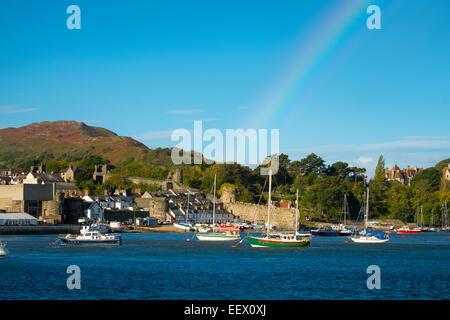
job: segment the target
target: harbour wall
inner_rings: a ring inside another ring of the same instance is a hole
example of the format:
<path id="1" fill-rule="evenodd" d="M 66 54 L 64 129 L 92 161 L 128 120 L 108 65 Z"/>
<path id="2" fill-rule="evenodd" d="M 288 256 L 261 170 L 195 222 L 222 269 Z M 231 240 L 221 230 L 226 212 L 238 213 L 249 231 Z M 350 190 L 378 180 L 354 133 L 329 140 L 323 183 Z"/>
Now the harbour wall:
<path id="1" fill-rule="evenodd" d="M 228 211 L 238 218 L 248 221 L 255 221 L 259 224 L 264 224 L 267 219 L 267 206 L 241 202 L 237 201 L 236 202 L 224 203 L 224 209 Z M 293 229 L 295 226 L 295 209 L 289 208 L 271 207 L 270 224 L 280 229 Z"/>
<path id="2" fill-rule="evenodd" d="M 23 235 L 40 234 L 44 235 L 45 234 L 66 234 L 68 233 L 75 234 L 79 233 L 81 228 L 80 225 L 60 224 L 62 225 L 47 225 L 25 226 L 0 226 L 0 235 Z"/>

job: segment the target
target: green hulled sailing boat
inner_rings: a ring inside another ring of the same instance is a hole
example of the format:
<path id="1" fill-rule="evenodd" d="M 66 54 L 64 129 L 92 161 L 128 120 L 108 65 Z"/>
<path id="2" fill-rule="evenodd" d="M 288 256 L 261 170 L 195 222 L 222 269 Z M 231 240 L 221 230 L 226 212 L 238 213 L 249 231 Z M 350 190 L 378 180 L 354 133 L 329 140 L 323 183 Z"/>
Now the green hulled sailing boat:
<path id="1" fill-rule="evenodd" d="M 291 233 L 270 233 L 270 219 L 271 197 L 271 192 L 272 172 L 273 171 L 269 170 L 269 187 L 268 210 L 268 215 L 266 229 L 267 231 L 265 236 L 261 237 L 252 236 L 248 236 L 247 239 L 249 243 L 252 247 L 279 247 L 283 248 L 294 247 L 305 247 L 310 245 L 311 241 L 311 234 L 300 234 L 298 231 L 298 189 L 297 192 L 296 217 L 295 228 L 295 232 Z"/>

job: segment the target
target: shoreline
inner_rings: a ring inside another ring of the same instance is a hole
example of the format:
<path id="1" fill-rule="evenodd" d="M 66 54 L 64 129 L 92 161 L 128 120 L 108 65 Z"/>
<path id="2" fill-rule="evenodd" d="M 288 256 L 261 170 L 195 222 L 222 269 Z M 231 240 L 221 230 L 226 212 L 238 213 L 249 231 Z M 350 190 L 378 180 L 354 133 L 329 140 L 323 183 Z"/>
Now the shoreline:
<path id="1" fill-rule="evenodd" d="M 62 234 L 78 234 L 81 229 L 81 225 L 58 224 L 60 225 L 45 225 L 23 226 L 0 226 L 0 235 L 17 235 Z M 124 233 L 192 233 L 191 231 L 187 231 L 177 228 L 172 225 L 142 226 L 136 226 L 132 225 L 130 226 L 125 226 L 125 230 Z M 392 224 L 395 228 L 404 225 L 398 221 L 392 220 L 390 221 L 383 221 L 383 225 L 377 225 L 369 226 L 375 230 L 382 230 L 389 231 Z M 324 222 L 308 222 L 308 224 L 301 224 L 301 231 L 306 231 L 322 226 L 330 226 L 334 223 Z M 277 229 L 277 231 L 286 232 L 292 231 L 292 229 Z M 259 232 L 260 230 L 249 229 L 251 230 L 244 230 L 244 232 Z M 347 226 L 352 227 L 353 223 L 348 223 Z M 411 227 L 416 225 L 409 223 Z"/>
<path id="2" fill-rule="evenodd" d="M 0 226 L 0 235 L 41 235 L 56 234 L 79 233 L 81 229 L 80 225 L 61 224 L 59 225 L 43 225 L 21 226 Z"/>

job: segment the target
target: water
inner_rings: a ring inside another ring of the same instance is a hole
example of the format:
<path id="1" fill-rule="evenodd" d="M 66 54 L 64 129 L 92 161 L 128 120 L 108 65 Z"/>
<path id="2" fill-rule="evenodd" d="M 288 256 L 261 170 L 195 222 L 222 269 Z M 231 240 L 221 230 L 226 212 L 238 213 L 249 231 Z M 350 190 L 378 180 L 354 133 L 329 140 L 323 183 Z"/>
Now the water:
<path id="1" fill-rule="evenodd" d="M 194 240 L 187 242 L 191 234 L 124 234 L 122 247 L 49 247 L 49 243 L 55 240 L 57 236 L 0 236 L 0 240 L 6 242 L 11 255 L 0 259 L 0 299 L 274 299 L 278 300 L 291 299 L 450 299 L 449 281 L 450 277 L 450 233 L 427 233 L 403 236 L 392 234 L 390 243 L 368 245 L 348 243 L 346 237 L 313 238 L 311 247 L 296 249 L 251 248 L 246 242 L 236 248 L 231 247 L 232 243 L 208 243 Z M 78 265 L 81 269 L 81 290 L 68 290 L 66 284 L 69 276 L 66 272 L 68 265 Z M 366 283 L 369 274 L 365 272 L 369 265 L 378 265 L 381 270 L 381 289 L 368 290 Z"/>

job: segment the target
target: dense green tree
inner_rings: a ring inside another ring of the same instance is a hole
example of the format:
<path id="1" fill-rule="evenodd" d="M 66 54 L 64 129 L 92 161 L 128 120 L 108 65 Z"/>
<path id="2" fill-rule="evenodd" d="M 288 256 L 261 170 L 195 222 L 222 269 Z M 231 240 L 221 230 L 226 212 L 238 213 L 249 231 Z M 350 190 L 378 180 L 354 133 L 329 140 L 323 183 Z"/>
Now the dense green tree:
<path id="1" fill-rule="evenodd" d="M 387 214 L 387 198 L 386 196 L 389 189 L 389 184 L 385 177 L 385 160 L 383 156 L 384 155 L 380 155 L 377 164 L 374 177 L 369 184 L 370 188 L 369 195 L 369 204 L 371 217 L 377 217 L 382 216 Z"/>
<path id="2" fill-rule="evenodd" d="M 423 170 L 416 175 L 411 182 L 411 185 L 419 189 L 423 192 L 433 192 L 438 190 L 441 182 L 441 173 L 436 167 L 432 167 Z"/>
<path id="3" fill-rule="evenodd" d="M 302 175 L 307 175 L 311 173 L 314 173 L 318 175 L 322 174 L 325 169 L 325 164 L 324 160 L 320 157 L 313 153 L 311 153 L 306 157 L 300 160 L 298 167 L 299 168 Z"/>

